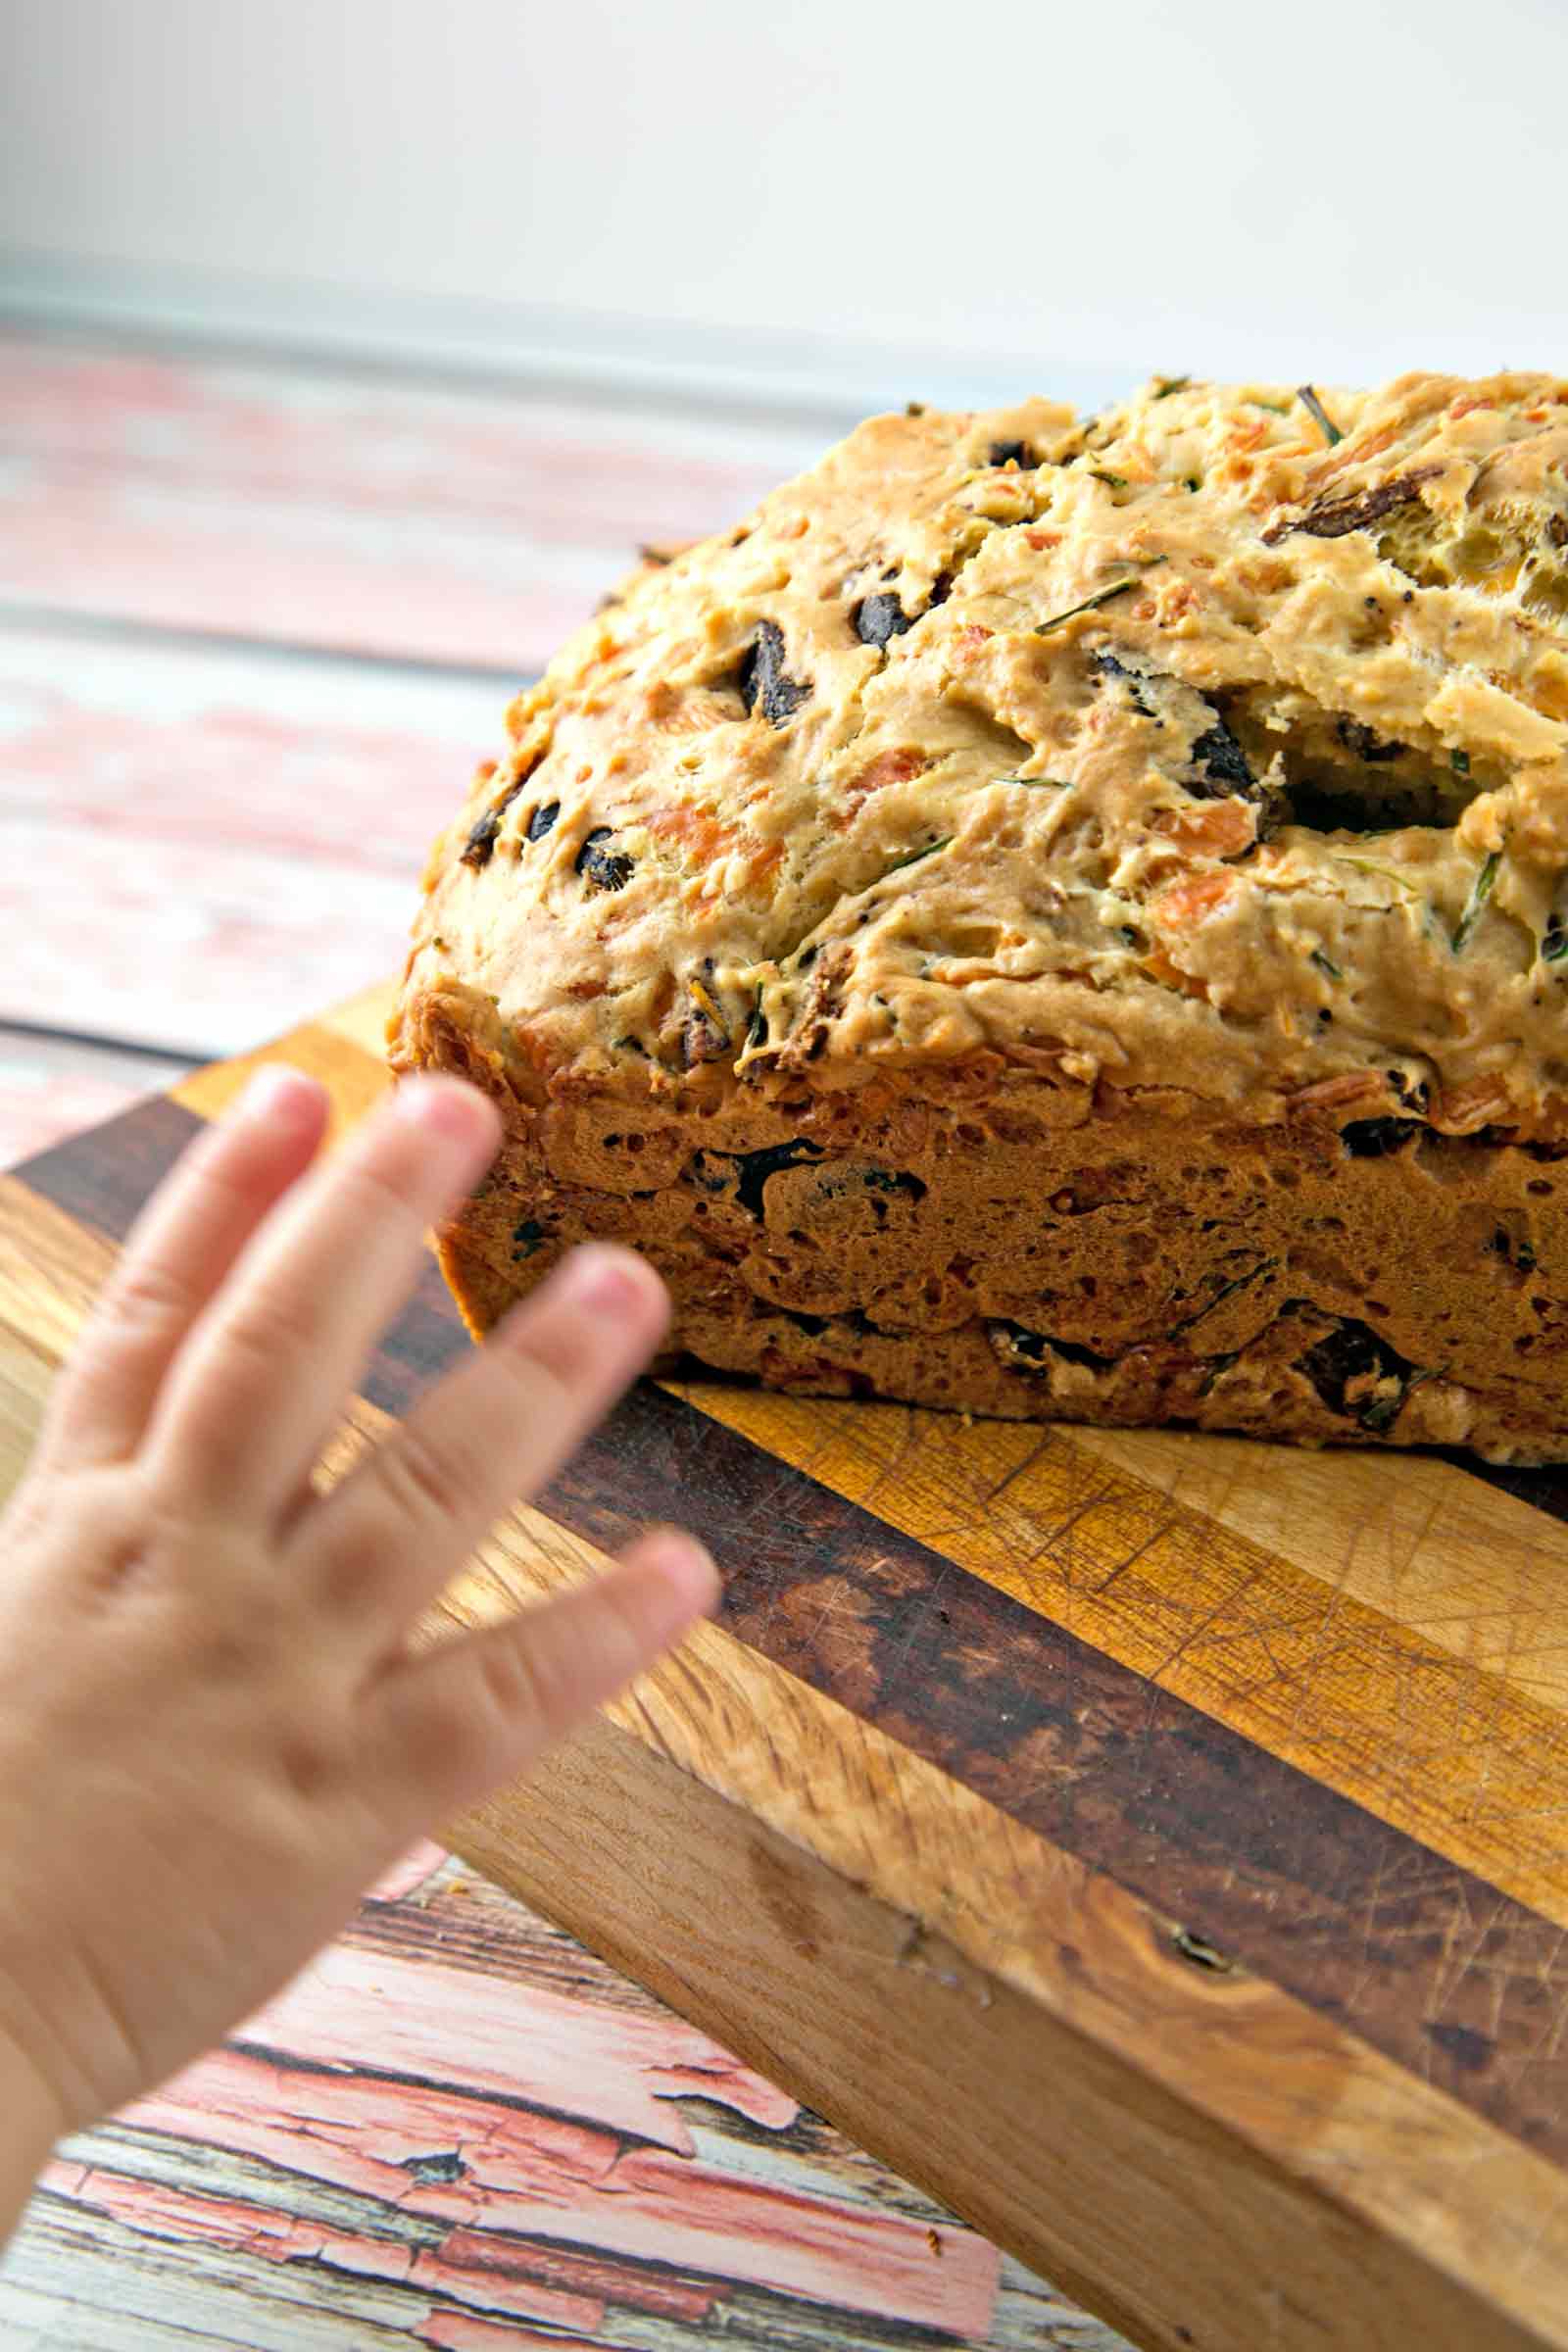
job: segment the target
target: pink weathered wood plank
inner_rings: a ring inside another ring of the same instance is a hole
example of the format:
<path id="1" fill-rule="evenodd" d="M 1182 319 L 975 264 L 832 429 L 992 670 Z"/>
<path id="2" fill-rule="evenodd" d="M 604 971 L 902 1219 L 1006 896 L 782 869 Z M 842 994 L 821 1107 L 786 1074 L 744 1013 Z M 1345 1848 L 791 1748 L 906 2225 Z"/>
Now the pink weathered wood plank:
<path id="1" fill-rule="evenodd" d="M 560 2284 L 569 2280 L 584 2304 L 594 2303 L 602 2316 L 610 2299 L 654 2316 L 669 2319 L 691 2326 L 706 2319 L 725 2298 L 727 2289 L 716 2282 L 692 2282 L 664 2264 L 631 2266 L 585 2251 L 508 2238 L 494 2230 L 466 2230 L 457 2227 L 441 2241 L 439 2274 L 427 2267 L 421 2276 L 433 2279 L 439 2277 L 447 2293 L 484 2292 L 486 2280 L 496 2276 Z"/>
<path id="2" fill-rule="evenodd" d="M 0 596 L 15 604 L 292 643 L 405 654 L 457 664 L 494 664 L 535 673 L 593 609 L 625 564 L 620 556 L 539 546 L 516 534 L 390 516 L 376 525 L 327 510 L 267 514 L 252 501 L 166 489 L 121 491 L 106 508 L 102 486 L 55 466 L 0 470 Z"/>
<path id="3" fill-rule="evenodd" d="M 490 2308 L 579 2329 L 599 2328 L 606 2313 L 603 2299 L 537 2284 L 501 2260 L 481 2264 L 422 2248 L 338 2228 L 244 2200 L 213 2197 L 106 2170 L 52 2167 L 45 2183 L 150 2235 L 206 2241 L 279 2263 L 312 2262 L 478 2301 Z"/>
<path id="4" fill-rule="evenodd" d="M 10 1166 L 120 1112 L 146 1094 L 166 1090 L 187 1071 L 185 1062 L 152 1058 L 77 1043 L 8 1033 L 0 1026 L 0 1167 Z"/>
<path id="5" fill-rule="evenodd" d="M 242 2151 L 466 2230 L 551 2239 L 636 2261 L 672 2263 L 699 2275 L 748 2282 L 801 2298 L 975 2336 L 984 2334 L 997 2281 L 997 2253 L 971 2232 L 950 2225 L 934 2250 L 926 2225 L 743 2177 L 665 2147 L 623 2147 L 615 2132 L 578 2119 L 584 2107 L 623 2112 L 628 2085 L 614 2053 L 582 2032 L 574 2036 L 587 2054 L 568 2092 L 573 2120 L 438 2082 L 386 2083 L 358 2074 L 337 2077 L 231 2050 L 216 2054 L 126 2114 L 129 2122 L 208 2145 Z M 445 2020 L 447 2047 L 424 2061 L 463 2074 L 493 2069 L 488 2049 L 475 2067 L 485 2000 L 461 2005 L 461 1986 L 432 1984 L 432 2016 Z M 379 1986 L 363 1986 L 345 2022 L 344 2051 L 364 2036 L 362 2002 Z M 377 2051 L 378 2067 L 408 2063 L 407 2051 Z M 534 2027 L 535 2039 L 550 2032 L 554 2002 Z M 518 1997 L 512 2007 L 526 2022 L 532 2001 Z M 521 2050 L 515 2028 L 505 2048 Z M 469 1975 L 469 1994 L 487 1980 Z"/>
<path id="6" fill-rule="evenodd" d="M 643 542 L 692 537 L 726 526 L 817 451 L 820 435 L 481 391 L 412 386 L 390 378 L 76 348 L 17 337 L 0 340 L 0 594 L 67 609 L 313 643 L 539 667 Z"/>
<path id="7" fill-rule="evenodd" d="M 392 2281 L 339 2270 L 327 2263 L 276 2264 L 194 2237 L 157 2237 L 115 2221 L 112 2217 L 48 2196 L 0 2275 L 0 2320 L 8 2352 L 170 2352 L 172 2344 L 186 2352 L 407 2352 L 436 2308 L 432 2298 Z M 648 2329 L 637 2352 L 683 2352 Z"/>
<path id="8" fill-rule="evenodd" d="M 482 2265 L 490 2239 L 542 2238 L 635 2264 L 671 2262 L 701 2277 L 748 2282 L 811 2301 L 982 2336 L 995 2298 L 999 2258 L 973 2233 L 942 2221 L 935 2249 L 929 2222 L 799 2184 L 787 2164 L 759 2180 L 736 2176 L 711 2156 L 698 2160 L 678 2100 L 692 2093 L 782 2133 L 797 2120 L 798 2106 L 644 1994 L 633 2007 L 574 1997 L 513 1977 L 448 1964 L 441 1949 L 447 1916 L 463 1907 L 452 1893 L 423 1908 L 416 1893 L 403 1898 L 428 1941 L 422 1954 L 345 1940 L 324 1954 L 223 2048 L 128 2112 L 126 2122 L 166 2136 L 247 2155 L 448 2226 L 442 2261 Z M 515 1909 L 487 1889 L 468 1899 L 472 1915 L 504 1917 Z M 374 2072 L 357 2070 L 351 2055 L 373 2037 Z"/>
<path id="9" fill-rule="evenodd" d="M 59 823 L 81 840 L 162 844 L 205 856 L 242 849 L 334 865 L 349 863 L 394 878 L 411 895 L 435 830 L 452 816 L 478 761 L 503 748 L 509 686 L 306 656 L 144 642 L 43 628 L 0 632 L 0 805 L 8 818 Z M 47 894 L 40 893 L 34 919 L 50 920 Z"/>
<path id="10" fill-rule="evenodd" d="M 924 2219 L 889 2207 L 876 2188 L 880 2170 L 844 2146 L 803 2161 L 785 2147 L 739 2172 L 708 2129 L 702 2155 L 677 2101 L 694 2094 L 786 2138 L 799 2115 L 797 2104 L 586 1953 L 574 1998 L 520 1973 L 530 1915 L 424 1845 L 371 1893 L 356 1927 L 222 2048 L 127 2112 L 124 2123 L 157 2138 L 268 2166 L 440 2230 L 421 2266 L 404 2263 L 372 2227 L 343 2239 L 344 2264 L 484 2298 L 494 2265 L 526 2296 L 542 2289 L 671 2313 L 669 2264 L 692 2276 L 676 2292 L 680 2313 L 738 2283 L 819 2305 L 983 2338 L 994 2311 L 999 2266 L 995 2250 L 934 2210 Z M 50 2178 L 58 2191 L 146 2227 L 186 2210 L 152 2198 L 109 2165 L 65 2160 Z M 228 2196 L 188 2210 L 189 2233 L 284 2260 L 299 2239 L 255 2222 L 252 2198 Z M 383 1909 L 399 1911 L 416 1944 L 388 1947 L 373 1933 Z M 457 1920 L 469 1932 L 466 1964 L 448 1962 L 446 1936 Z M 353 2053 L 373 2046 L 368 2070 Z"/>
<path id="11" fill-rule="evenodd" d="M 631 538 L 675 536 L 700 511 L 709 528 L 719 528 L 777 478 L 775 467 L 805 466 L 825 444 L 825 431 L 717 412 L 705 415 L 586 393 L 575 399 L 464 384 L 420 382 L 320 363 L 260 362 L 182 352 L 101 348 L 21 332 L 0 335 L 0 446 L 106 468 L 135 467 L 184 484 L 218 482 L 250 497 L 308 495 L 379 512 L 453 512 L 523 525 L 536 516 L 575 544 L 624 545 Z"/>
<path id="12" fill-rule="evenodd" d="M 307 658 L 122 645 L 44 631 L 0 636 L 0 812 L 7 824 L 0 902 L 9 946 L 0 986 L 0 1016 L 149 1042 L 201 1056 L 245 1050 L 400 963 L 425 857 L 438 828 L 451 817 L 478 760 L 501 739 L 505 688 Z"/>
<path id="13" fill-rule="evenodd" d="M 464 2224 L 481 2221 L 493 2192 L 569 2197 L 606 2180 L 613 2169 L 619 2145 L 614 2128 L 435 2083 L 381 2073 L 387 2062 L 377 2048 L 374 2068 L 352 2053 L 365 2043 L 364 2010 L 371 1997 L 368 1981 L 345 2027 L 336 2067 L 320 2070 L 230 2047 L 210 2053 L 126 2112 L 134 2127 L 242 2153 L 365 2195 Z M 573 2105 L 619 2111 L 636 2104 L 636 2089 L 592 2048 L 588 2069 L 575 2085 Z M 526 2015 L 528 1994 L 519 1988 L 518 2008 Z"/>
<path id="14" fill-rule="evenodd" d="M 995 2249 L 967 2230 L 887 2222 L 824 2207 L 817 2200 L 759 2192 L 753 2184 L 681 2165 L 660 2151 L 633 2151 L 620 2160 L 603 2197 L 558 2217 L 542 2204 L 497 2197 L 487 2209 L 487 2227 L 559 2234 L 644 2261 L 674 2260 L 718 2277 L 739 2278 L 784 2294 L 888 2317 L 976 2340 L 990 2328 L 1000 2261 Z"/>
<path id="15" fill-rule="evenodd" d="M 198 1057 L 239 1051 L 370 983 L 396 962 L 411 904 L 407 889 L 392 878 L 241 851 L 199 854 L 172 845 L 83 839 L 55 824 L 12 825 L 7 845 L 22 863 L 0 867 L 0 920 L 13 938 L 0 990 L 0 1018 L 31 1019 L 138 1039 Z M 40 874 L 47 874 L 54 919 L 46 926 L 28 927 Z"/>
<path id="16" fill-rule="evenodd" d="M 420 2332 L 420 2340 L 437 2352 L 599 2352 L 598 2340 L 514 2328 L 504 2322 L 497 2322 L 463 2313 L 435 2313 Z"/>
<path id="17" fill-rule="evenodd" d="M 729 2148 L 710 2119 L 696 2159 L 625 2134 L 625 2084 L 606 2080 L 605 2057 L 631 2049 L 645 2117 L 681 2095 L 699 2035 L 580 1950 L 577 2006 L 612 2022 L 607 2040 L 584 2034 L 568 2113 L 548 2111 L 470 2081 L 495 2071 L 499 2024 L 508 2050 L 526 2044 L 532 1958 L 567 1947 L 568 1939 L 423 1847 L 379 1885 L 323 1975 L 343 2006 L 336 2057 L 319 1990 L 304 2005 L 311 2059 L 240 2046 L 219 2053 L 126 2115 L 115 2132 L 83 2135 L 53 2167 L 49 2185 L 79 2221 L 228 2264 L 238 2287 L 265 2270 L 319 2278 L 323 2321 L 344 2280 L 371 2281 L 400 2308 L 408 2341 L 459 2343 L 468 2320 L 514 2344 L 537 2328 L 608 2347 L 688 2342 L 716 2305 L 738 2294 L 783 2296 L 792 2340 L 828 2349 L 853 2310 L 853 2341 L 867 2347 L 913 2323 L 1000 2347 L 1117 2352 L 1116 2341 L 1009 2266 L 1004 2300 L 995 2253 L 812 2121 L 802 2148 L 790 2101 L 760 2144 L 753 2131 Z M 387 1990 L 396 1975 L 405 2037 L 387 2053 L 370 2043 L 366 2022 Z M 427 2019 L 407 2006 L 421 1968 L 431 1973 Z M 448 1963 L 448 1936 L 461 1923 L 467 1952 L 461 1969 Z M 497 1975 L 511 1984 L 511 2027 L 493 2006 Z M 405 1949 L 378 1940 L 394 1917 L 415 1940 Z M 712 2055 L 696 2070 L 711 2119 Z M 548 2027 L 564 1996 L 550 1988 L 536 2020 Z M 408 2063 L 434 2067 L 435 2080 L 408 2080 Z M 263 2014 L 274 2023 L 288 2016 L 288 1995 Z M 0 2272 L 0 2329 L 8 2312 L 6 2274 Z"/>
<path id="18" fill-rule="evenodd" d="M 755 2123 L 779 2130 L 798 2116 L 799 2103 L 750 2071 L 704 2034 L 668 2013 L 603 2012 L 536 1986 L 518 1987 L 499 1976 L 484 1977 L 388 1951 L 371 1954 L 343 1942 L 326 1949 L 288 1988 L 233 2036 L 236 2046 L 329 2063 L 340 2054 L 342 2035 L 368 1992 L 373 1999 L 376 2039 L 383 2066 L 419 2078 L 536 2101 L 566 2113 L 591 2052 L 611 2062 L 609 2070 L 625 2087 L 625 2105 L 598 2121 L 683 2154 L 691 2150 L 690 2135 L 671 2101 L 690 2094 L 732 2106 Z"/>
<path id="19" fill-rule="evenodd" d="M 726 2283 L 687 2281 L 665 2265 L 634 2265 L 539 2241 L 510 2238 L 500 2231 L 454 2229 L 427 2243 L 386 2228 L 391 2208 L 365 2207 L 367 2226 L 359 2230 L 216 2185 L 211 2151 L 198 2172 L 172 2183 L 120 2168 L 53 2163 L 34 2216 L 46 2216 L 51 2192 L 79 2222 L 133 2229 L 140 2237 L 186 2249 L 222 2250 L 245 2257 L 248 2265 L 287 2266 L 307 2263 L 355 2279 L 372 2278 L 410 2292 L 401 2300 L 406 2314 L 417 2315 L 420 2301 L 437 2296 L 443 2309 L 477 2308 L 551 2319 L 554 2324 L 603 2328 L 610 2305 L 623 2318 L 694 2328 L 734 2292 Z M 6 2279 L 0 2276 L 0 2320 L 7 2315 Z"/>

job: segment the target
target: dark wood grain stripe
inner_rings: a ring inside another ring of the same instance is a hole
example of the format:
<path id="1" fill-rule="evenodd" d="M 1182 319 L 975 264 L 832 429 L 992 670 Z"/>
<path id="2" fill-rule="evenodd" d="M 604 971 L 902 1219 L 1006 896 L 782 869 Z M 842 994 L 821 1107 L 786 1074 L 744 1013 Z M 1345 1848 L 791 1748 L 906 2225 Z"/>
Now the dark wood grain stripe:
<path id="1" fill-rule="evenodd" d="M 538 1499 L 560 1523 L 611 1550 L 652 1519 L 676 1519 L 701 1533 L 727 1568 L 726 1624 L 760 1652 L 861 1715 L 1049 1839 L 1136 1892 L 1224 1957 L 1271 1979 L 1533 2145 L 1568 2160 L 1568 1935 L 1360 1807 L 660 1388 L 644 1383 Z M 199 1120 L 158 1102 L 27 1164 L 21 1175 L 63 1207 L 117 1239 Z M 373 1403 L 400 1414 L 468 1345 L 434 1265 L 382 1345 L 366 1391 Z"/>
<path id="2" fill-rule="evenodd" d="M 116 1242 L 122 1242 L 142 1204 L 207 1122 L 167 1097 L 150 1097 L 112 1119 L 49 1149 L 18 1166 L 12 1173 L 59 1207 Z"/>

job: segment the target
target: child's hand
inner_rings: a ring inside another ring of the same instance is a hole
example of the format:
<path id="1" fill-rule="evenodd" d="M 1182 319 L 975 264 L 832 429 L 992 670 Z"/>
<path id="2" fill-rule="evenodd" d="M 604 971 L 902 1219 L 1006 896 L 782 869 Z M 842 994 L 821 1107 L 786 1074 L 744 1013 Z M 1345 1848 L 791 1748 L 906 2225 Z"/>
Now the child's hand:
<path id="1" fill-rule="evenodd" d="M 716 1596 L 713 1567 L 693 1539 L 653 1534 L 611 1575 L 501 1627 L 417 1654 L 409 1627 L 506 1508 L 564 1459 L 653 1352 L 667 1312 L 658 1278 L 629 1253 L 580 1250 L 328 1495 L 311 1475 L 377 1334 L 413 1284 L 426 1227 L 451 1211 L 495 1152 L 500 1122 L 484 1099 L 459 1082 L 413 1081 L 339 1152 L 311 1170 L 325 1120 L 321 1091 L 290 1071 L 266 1075 L 236 1114 L 201 1139 L 144 1215 L 53 1400 L 33 1463 L 0 1525 L 0 2140 L 25 2116 L 38 2162 L 49 2139 L 123 2102 L 201 2051 L 276 1989 L 344 1920 L 367 1885 L 417 1837 L 530 1760 L 661 1653 Z"/>

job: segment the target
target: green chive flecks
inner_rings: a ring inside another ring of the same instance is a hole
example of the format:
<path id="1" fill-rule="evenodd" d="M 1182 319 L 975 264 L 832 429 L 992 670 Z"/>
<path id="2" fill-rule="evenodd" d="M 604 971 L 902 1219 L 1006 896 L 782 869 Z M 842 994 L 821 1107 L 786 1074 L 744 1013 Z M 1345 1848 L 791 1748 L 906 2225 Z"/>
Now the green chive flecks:
<path id="1" fill-rule="evenodd" d="M 1298 396 L 1320 428 L 1330 446 L 1340 443 L 1345 437 L 1327 414 L 1313 387 L 1308 383 L 1298 388 Z"/>
<path id="2" fill-rule="evenodd" d="M 1173 377 L 1160 377 L 1155 379 L 1152 394 L 1153 400 L 1158 401 L 1165 399 L 1189 387 L 1192 381 L 1190 373 Z"/>
<path id="3" fill-rule="evenodd" d="M 1336 856 L 1335 861 L 1364 873 L 1377 876 L 1390 882 L 1407 895 L 1413 895 L 1414 887 L 1408 879 L 1390 866 L 1362 858 L 1346 855 Z"/>
<path id="4" fill-rule="evenodd" d="M 1314 947 L 1310 953 L 1310 961 L 1334 981 L 1342 981 L 1345 975 L 1343 971 L 1321 948 Z"/>
<path id="5" fill-rule="evenodd" d="M 921 847 L 897 859 L 886 869 L 887 873 L 895 872 L 934 855 L 952 845 L 953 837 L 947 837 Z"/>
<path id="6" fill-rule="evenodd" d="M 1090 468 L 1093 477 L 1113 488 L 1122 489 L 1128 486 L 1128 478 L 1105 468 Z"/>
<path id="7" fill-rule="evenodd" d="M 1083 613 L 1092 611 L 1139 585 L 1139 576 L 1132 575 L 1095 592 L 1078 603 L 1035 626 L 1034 633 L 1042 635 L 1052 632 Z"/>
<path id="8" fill-rule="evenodd" d="M 1542 941 L 1541 957 L 1544 962 L 1554 963 L 1568 957 L 1568 930 L 1561 927 L 1553 916 Z"/>
<path id="9" fill-rule="evenodd" d="M 1450 768 L 1455 775 L 1466 777 L 1471 774 L 1471 758 L 1468 752 L 1458 749 L 1450 751 Z"/>
<path id="10" fill-rule="evenodd" d="M 1464 909 L 1452 936 L 1452 948 L 1456 954 L 1464 948 L 1485 906 L 1493 893 L 1500 861 L 1500 852 L 1493 852 L 1488 855 L 1479 868 Z"/>

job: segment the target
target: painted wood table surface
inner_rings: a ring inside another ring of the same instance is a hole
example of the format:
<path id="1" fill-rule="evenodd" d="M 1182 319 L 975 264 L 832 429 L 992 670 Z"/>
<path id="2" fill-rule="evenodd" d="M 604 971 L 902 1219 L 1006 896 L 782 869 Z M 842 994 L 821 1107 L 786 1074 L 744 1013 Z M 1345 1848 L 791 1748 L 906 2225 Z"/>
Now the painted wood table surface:
<path id="1" fill-rule="evenodd" d="M 0 811 L 7 829 L 0 870 L 0 1165 L 47 1151 L 216 1055 L 240 1052 L 396 966 L 426 844 L 498 731 L 505 697 L 599 597 L 637 546 L 716 528 L 832 436 L 827 422 L 647 412 L 601 400 L 61 339 L 0 339 Z M 172 2085 L 61 2150 L 0 2272 L 0 2342 L 21 2348 L 267 2347 L 760 2344 L 889 2346 L 954 2337 L 978 2344 L 1113 2352 L 1116 2336 L 558 1928 L 431 1847 L 368 1896 L 350 1932 L 270 2011 Z"/>

